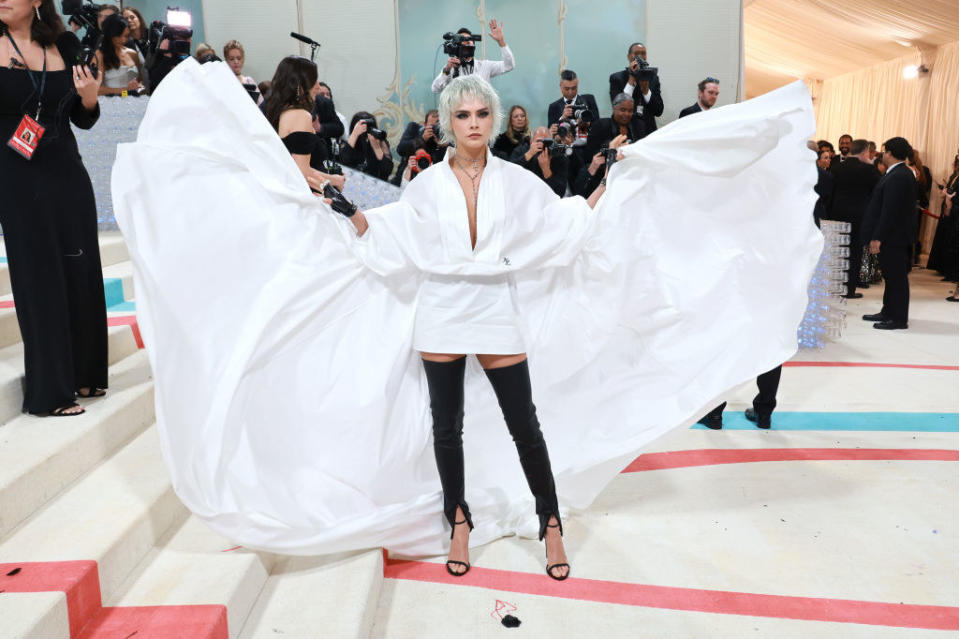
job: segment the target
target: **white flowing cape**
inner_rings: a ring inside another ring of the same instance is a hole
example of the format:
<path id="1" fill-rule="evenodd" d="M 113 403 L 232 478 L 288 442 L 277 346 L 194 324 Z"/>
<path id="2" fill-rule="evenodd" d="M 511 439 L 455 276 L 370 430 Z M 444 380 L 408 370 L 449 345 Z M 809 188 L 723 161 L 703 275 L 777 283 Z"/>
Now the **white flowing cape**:
<path id="1" fill-rule="evenodd" d="M 291 554 L 315 554 L 381 546 L 408 556 L 444 553 L 449 536 L 432 449 L 427 387 L 419 356 L 410 346 L 421 270 L 454 268 L 438 249 L 430 257 L 417 233 L 439 233 L 415 223 L 408 201 L 371 211 L 377 243 L 388 235 L 407 251 L 422 251 L 413 271 L 406 262 L 378 273 L 362 263 L 363 249 L 350 224 L 312 195 L 279 138 L 225 65 L 186 62 L 169 75 L 152 99 L 136 143 L 120 145 L 112 179 L 116 214 L 134 262 L 138 318 L 155 376 L 157 424 L 176 492 L 188 508 L 219 532 L 246 546 Z M 796 351 L 796 332 L 807 303 L 807 286 L 823 242 L 812 220 L 816 171 L 805 142 L 814 130 L 811 100 L 801 82 L 762 97 L 679 120 L 625 149 L 625 158 L 611 170 L 608 190 L 593 213 L 564 200 L 570 215 L 595 215 L 588 238 L 559 265 L 536 261 L 537 246 L 516 246 L 512 264 L 530 359 L 534 398 L 550 453 L 561 507 L 582 510 L 654 437 L 698 419 L 725 391 L 785 361 Z M 488 382 L 472 357 L 467 371 L 465 428 L 466 494 L 476 526 L 470 542 L 477 545 L 511 533 L 536 534 L 533 504 L 513 445 Z M 540 227 L 544 242 L 556 241 L 561 222 Z M 377 256 L 389 263 L 388 247 Z"/>

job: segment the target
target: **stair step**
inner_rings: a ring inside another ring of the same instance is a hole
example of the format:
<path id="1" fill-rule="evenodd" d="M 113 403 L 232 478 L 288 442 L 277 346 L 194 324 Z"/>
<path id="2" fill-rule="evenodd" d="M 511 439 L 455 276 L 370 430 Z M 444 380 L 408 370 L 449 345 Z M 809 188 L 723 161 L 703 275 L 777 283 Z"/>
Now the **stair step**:
<path id="1" fill-rule="evenodd" d="M 316 557 L 285 557 L 278 562 L 239 635 L 240 639 L 274 639 L 278 637 L 311 637 L 368 638 L 373 630 L 380 593 L 384 579 L 382 551 L 378 549 L 353 553 L 345 553 Z"/>
<path id="2" fill-rule="evenodd" d="M 0 427 L 0 538 L 67 486 L 144 430 L 154 421 L 153 386 L 149 361 L 145 351 L 139 351 L 110 368 L 110 389 L 103 399 L 81 401 L 88 411 L 82 416 L 58 419 L 22 415 Z"/>
<path id="3" fill-rule="evenodd" d="M 127 261 L 130 259 L 128 250 L 122 235 L 118 232 L 101 232 L 99 235 L 99 245 L 101 261 L 101 266 L 105 267 Z"/>
<path id="4" fill-rule="evenodd" d="M 63 592 L 49 592 L 21 593 L 5 592 L 0 599 L 0 618 L 2 625 L 0 632 L 5 639 L 38 639 L 69 638 L 70 632 L 66 600 Z"/>
<path id="5" fill-rule="evenodd" d="M 188 513 L 174 493 L 167 470 L 163 463 L 157 429 L 152 426 L 14 530 L 0 545 L 0 563 L 92 560 L 98 565 L 100 589 L 104 600 L 110 600 L 126 577 L 170 527 L 183 520 Z"/>
<path id="6" fill-rule="evenodd" d="M 0 349 L 22 341 L 15 309 L 11 307 L 9 308 L 0 308 Z"/>
<path id="7" fill-rule="evenodd" d="M 134 286 L 133 265 L 130 260 L 103 267 L 103 275 L 107 308 L 111 309 L 117 305 L 134 298 Z"/>
<path id="8" fill-rule="evenodd" d="M 190 517 L 149 553 L 120 589 L 120 594 L 110 601 L 110 605 L 122 607 L 198 605 L 223 605 L 227 611 L 230 636 L 235 638 L 258 598 L 277 559 L 275 555 L 237 548 L 233 541 L 220 536 L 195 517 Z"/>
<path id="9" fill-rule="evenodd" d="M 226 610 L 221 606 L 164 606 L 160 607 L 104 608 L 76 639 L 228 639 Z"/>
<path id="10" fill-rule="evenodd" d="M 0 349 L 0 423 L 4 423 L 22 412 L 23 398 L 23 343 L 17 343 Z M 108 328 L 108 362 L 111 366 L 136 352 L 138 348 L 131 326 L 115 326 Z"/>

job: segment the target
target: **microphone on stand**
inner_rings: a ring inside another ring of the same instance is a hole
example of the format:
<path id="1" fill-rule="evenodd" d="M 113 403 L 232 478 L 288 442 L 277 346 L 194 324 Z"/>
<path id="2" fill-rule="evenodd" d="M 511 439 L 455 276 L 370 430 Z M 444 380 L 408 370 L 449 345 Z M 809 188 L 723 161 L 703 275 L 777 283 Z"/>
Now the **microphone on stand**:
<path id="1" fill-rule="evenodd" d="M 304 35 L 295 32 L 291 32 L 290 36 L 295 39 L 306 44 L 310 45 L 311 49 L 311 60 L 315 62 L 315 58 L 317 50 L 321 45 L 321 44 L 310 38 Z"/>

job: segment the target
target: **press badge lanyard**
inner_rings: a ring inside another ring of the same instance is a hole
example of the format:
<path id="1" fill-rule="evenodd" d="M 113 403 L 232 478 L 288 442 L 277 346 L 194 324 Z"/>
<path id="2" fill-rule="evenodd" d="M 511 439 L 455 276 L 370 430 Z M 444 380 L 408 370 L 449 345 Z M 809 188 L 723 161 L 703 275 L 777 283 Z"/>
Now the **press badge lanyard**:
<path id="1" fill-rule="evenodd" d="M 10 40 L 14 49 L 23 61 L 28 75 L 35 91 L 38 91 L 38 103 L 36 116 L 32 118 L 26 113 L 7 145 L 30 161 L 46 129 L 39 122 L 47 75 L 47 56 L 45 47 L 43 66 L 39 86 L 34 76 L 34 73 L 26 63 L 26 59 L 13 38 L 8 31 L 7 36 Z"/>

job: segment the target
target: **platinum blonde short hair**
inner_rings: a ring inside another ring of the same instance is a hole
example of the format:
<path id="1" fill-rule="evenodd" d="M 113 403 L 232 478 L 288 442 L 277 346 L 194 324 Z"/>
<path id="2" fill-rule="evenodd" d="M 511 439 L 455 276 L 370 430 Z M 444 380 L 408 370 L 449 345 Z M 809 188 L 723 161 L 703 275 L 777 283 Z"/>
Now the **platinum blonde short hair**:
<path id="1" fill-rule="evenodd" d="M 490 109 L 493 120 L 491 137 L 499 133 L 504 119 L 500 98 L 490 84 L 485 80 L 475 75 L 469 75 L 454 78 L 440 95 L 438 108 L 441 131 L 441 142 L 448 144 L 456 144 L 452 132 L 452 119 L 453 113 L 467 98 L 475 98 L 482 102 Z"/>

